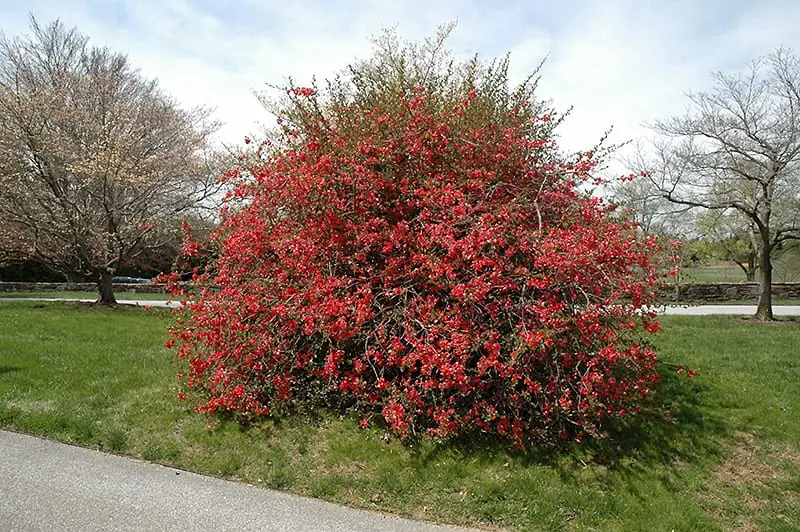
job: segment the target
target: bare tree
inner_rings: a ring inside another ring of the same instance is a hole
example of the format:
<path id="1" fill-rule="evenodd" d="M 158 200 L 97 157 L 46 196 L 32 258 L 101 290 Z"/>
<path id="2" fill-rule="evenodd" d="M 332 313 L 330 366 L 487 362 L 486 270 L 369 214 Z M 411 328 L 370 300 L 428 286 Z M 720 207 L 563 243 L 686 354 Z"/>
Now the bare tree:
<path id="1" fill-rule="evenodd" d="M 629 180 L 621 180 L 613 183 L 608 190 L 610 202 L 623 208 L 627 216 L 637 223 L 641 231 L 647 235 L 669 239 L 687 239 L 695 235 L 695 219 L 691 207 L 678 205 L 667 201 L 659 191 L 653 189 L 652 185 L 646 177 L 637 176 Z M 624 163 L 631 166 L 639 163 L 626 162 Z"/>
<path id="2" fill-rule="evenodd" d="M 772 254 L 787 240 L 800 239 L 800 62 L 790 50 L 782 48 L 765 57 L 754 61 L 747 72 L 740 74 L 717 73 L 713 75 L 715 86 L 710 92 L 689 93 L 690 110 L 684 115 L 656 122 L 652 128 L 661 135 L 653 142 L 653 149 L 642 163 L 653 185 L 665 199 L 676 204 L 719 211 L 737 211 L 754 226 L 758 253 L 759 298 L 756 318 L 772 320 Z"/>
<path id="3" fill-rule="evenodd" d="M 111 278 L 118 268 L 175 241 L 180 229 L 180 217 L 214 192 L 214 172 L 208 156 L 209 137 L 216 128 L 205 108 L 183 110 L 159 89 L 156 81 L 146 79 L 130 65 L 126 56 L 103 48 L 89 47 L 87 37 L 57 21 L 45 27 L 31 17 L 31 34 L 11 39 L 0 33 L 0 245 L 8 256 L 33 258 L 64 274 L 75 274 L 97 281 L 101 303 L 115 303 Z"/>

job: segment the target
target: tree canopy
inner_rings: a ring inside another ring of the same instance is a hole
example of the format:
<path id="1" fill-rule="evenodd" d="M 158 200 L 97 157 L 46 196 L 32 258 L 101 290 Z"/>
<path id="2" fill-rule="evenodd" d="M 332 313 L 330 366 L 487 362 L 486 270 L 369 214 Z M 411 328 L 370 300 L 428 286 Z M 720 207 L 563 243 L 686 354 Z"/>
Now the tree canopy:
<path id="1" fill-rule="evenodd" d="M 98 282 L 101 302 L 114 303 L 111 279 L 117 269 L 180 239 L 180 217 L 213 191 L 214 171 L 209 164 L 209 137 L 216 128 L 205 108 L 183 109 L 160 89 L 156 81 L 146 79 L 123 54 L 89 45 L 89 39 L 75 29 L 66 29 L 59 21 L 43 26 L 31 18 L 31 34 L 11 38 L 0 35 L 0 248 L 8 258 L 36 260 L 57 271 L 82 276 Z"/>

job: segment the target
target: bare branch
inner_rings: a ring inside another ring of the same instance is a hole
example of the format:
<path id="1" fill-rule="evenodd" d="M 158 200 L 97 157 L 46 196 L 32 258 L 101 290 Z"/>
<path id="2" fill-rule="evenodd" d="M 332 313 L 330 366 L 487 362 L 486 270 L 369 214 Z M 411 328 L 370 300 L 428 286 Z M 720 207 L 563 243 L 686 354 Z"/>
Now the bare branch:
<path id="1" fill-rule="evenodd" d="M 640 156 L 654 191 L 670 202 L 680 205 L 723 212 L 734 210 L 741 214 L 749 227 L 758 256 L 761 291 L 758 315 L 770 318 L 771 255 L 780 243 L 800 236 L 800 80 L 800 63 L 791 51 L 781 48 L 764 58 L 756 59 L 745 72 L 732 74 L 718 73 L 712 75 L 716 85 L 709 92 L 689 93 L 690 109 L 685 115 L 658 121 L 650 127 L 659 135 Z"/>

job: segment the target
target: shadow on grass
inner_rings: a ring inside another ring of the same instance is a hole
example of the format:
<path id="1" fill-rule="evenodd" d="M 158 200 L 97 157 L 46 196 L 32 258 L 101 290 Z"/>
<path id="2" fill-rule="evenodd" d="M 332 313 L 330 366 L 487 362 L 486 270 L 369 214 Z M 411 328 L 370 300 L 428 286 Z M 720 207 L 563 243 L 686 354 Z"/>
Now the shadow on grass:
<path id="1" fill-rule="evenodd" d="M 0 366 L 0 375 L 15 372 L 20 371 L 21 368 L 12 366 Z"/>
<path id="2" fill-rule="evenodd" d="M 423 472 L 435 470 L 442 464 L 470 463 L 463 473 L 453 464 L 451 475 L 468 475 L 467 470 L 500 471 L 511 462 L 522 468 L 545 466 L 562 478 L 567 485 L 579 485 L 586 480 L 588 466 L 600 485 L 637 486 L 636 478 L 648 478 L 659 481 L 669 490 L 680 490 L 682 476 L 673 474 L 684 465 L 704 467 L 721 459 L 725 452 L 725 441 L 730 439 L 733 428 L 717 405 L 715 390 L 699 378 L 689 380 L 683 375 L 677 375 L 674 367 L 666 365 L 660 368 L 662 378 L 651 397 L 645 401 L 639 414 L 609 422 L 603 428 L 607 437 L 556 446 L 534 446 L 524 451 L 516 451 L 509 442 L 481 434 L 466 435 L 443 443 L 417 442 L 407 448 L 405 466 Z M 291 441 L 287 448 L 304 456 L 329 420 L 349 418 L 347 414 L 331 409 L 319 409 L 285 412 L 286 417 L 247 419 L 230 415 L 214 415 L 221 422 L 220 429 L 235 423 L 238 431 L 255 438 L 263 438 L 275 433 L 287 434 Z M 355 438 L 346 444 L 354 447 L 341 456 L 361 455 L 365 452 L 380 453 L 383 443 L 376 447 L 374 442 L 397 443 L 378 419 L 374 420 L 372 443 L 364 444 L 353 419 L 336 426 Z"/>
<path id="3" fill-rule="evenodd" d="M 662 378 L 656 388 L 655 392 L 643 406 L 639 415 L 613 421 L 606 426 L 607 437 L 587 443 L 586 450 L 591 453 L 595 462 L 611 467 L 624 463 L 628 466 L 647 468 L 660 465 L 668 466 L 680 462 L 692 462 L 699 459 L 721 455 L 723 450 L 719 444 L 730 434 L 731 429 L 713 405 L 713 393 L 710 386 L 677 374 L 672 367 L 661 367 Z"/>
<path id="4" fill-rule="evenodd" d="M 713 394 L 709 386 L 676 374 L 674 368 L 661 367 L 662 378 L 638 414 L 621 419 L 610 420 L 604 427 L 605 438 L 587 440 L 582 443 L 571 442 L 563 445 L 532 447 L 523 451 L 514 450 L 508 442 L 484 435 L 465 436 L 440 445 L 432 446 L 416 456 L 424 463 L 435 460 L 439 454 L 448 451 L 489 461 L 498 456 L 511 456 L 522 465 L 547 465 L 555 468 L 564 476 L 572 476 L 576 464 L 595 464 L 609 469 L 633 472 L 649 471 L 716 459 L 724 455 L 721 443 L 731 433 L 731 428 L 715 410 L 713 404 Z"/>

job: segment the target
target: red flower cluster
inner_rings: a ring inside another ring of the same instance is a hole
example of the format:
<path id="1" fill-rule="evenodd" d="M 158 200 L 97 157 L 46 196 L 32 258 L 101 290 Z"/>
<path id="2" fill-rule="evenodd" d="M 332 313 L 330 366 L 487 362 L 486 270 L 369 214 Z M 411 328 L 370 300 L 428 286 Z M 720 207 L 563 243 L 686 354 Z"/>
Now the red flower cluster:
<path id="1" fill-rule="evenodd" d="M 287 90 L 287 95 L 292 95 L 306 97 L 310 97 L 316 95 L 316 90 L 312 88 L 306 87 L 298 87 L 291 89 Z"/>
<path id="2" fill-rule="evenodd" d="M 290 132 L 283 151 L 263 156 L 255 166 L 229 174 L 240 208 L 223 210 L 223 225 L 215 236 L 220 252 L 213 275 L 200 278 L 214 286 L 186 304 L 169 341 L 189 366 L 185 382 L 204 397 L 200 411 L 230 410 L 260 414 L 278 412 L 300 404 L 343 408 L 365 421 L 379 414 L 400 437 L 447 437 L 470 431 L 491 432 L 522 446 L 532 442 L 598 435 L 602 419 L 631 412 L 657 381 L 656 358 L 644 338 L 659 327 L 647 309 L 653 301 L 655 242 L 638 237 L 633 227 L 613 215 L 611 207 L 579 191 L 594 164 L 590 154 L 566 161 L 559 158 L 550 139 L 530 132 L 546 131 L 551 117 L 509 113 L 510 128 L 481 122 L 467 111 L 482 97 L 471 92 L 450 108 L 421 90 L 399 99 L 396 106 L 338 112 L 336 121 L 309 116 L 301 130 Z"/>

